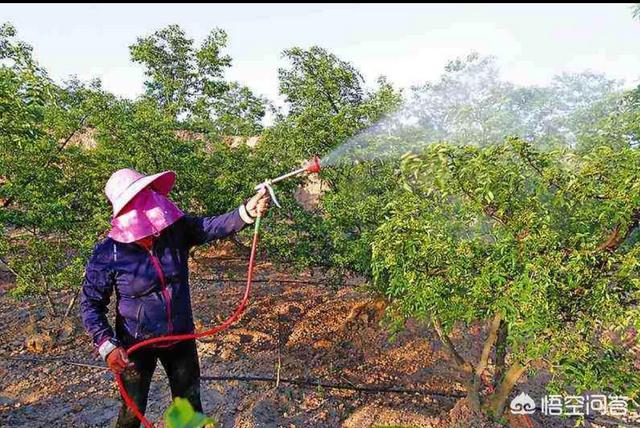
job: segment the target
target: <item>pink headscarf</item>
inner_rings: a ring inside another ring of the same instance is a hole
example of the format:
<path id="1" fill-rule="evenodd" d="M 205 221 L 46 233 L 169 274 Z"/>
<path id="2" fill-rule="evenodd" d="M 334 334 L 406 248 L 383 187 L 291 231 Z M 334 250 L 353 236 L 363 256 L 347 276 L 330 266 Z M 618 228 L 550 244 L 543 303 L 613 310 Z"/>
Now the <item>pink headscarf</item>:
<path id="1" fill-rule="evenodd" d="M 117 241 L 125 243 L 130 243 L 152 235 L 157 236 L 164 229 L 168 227 L 181 218 L 184 214 L 176 205 L 165 196 L 147 187 L 138 193 L 120 212 L 111 222 L 112 228 L 108 236 Z"/>

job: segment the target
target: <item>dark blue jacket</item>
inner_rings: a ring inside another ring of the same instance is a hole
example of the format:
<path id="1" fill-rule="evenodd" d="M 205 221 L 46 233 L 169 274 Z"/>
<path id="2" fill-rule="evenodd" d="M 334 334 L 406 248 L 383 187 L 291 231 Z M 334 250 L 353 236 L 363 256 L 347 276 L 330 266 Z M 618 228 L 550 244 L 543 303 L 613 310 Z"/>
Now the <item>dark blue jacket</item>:
<path id="1" fill-rule="evenodd" d="M 243 207 L 216 217 L 199 217 L 185 216 L 161 232 L 150 251 L 136 243 L 120 243 L 108 237 L 96 245 L 92 256 L 87 265 L 81 293 L 81 312 L 84 326 L 102 352 L 105 344 L 108 352 L 115 346 L 128 346 L 148 338 L 171 334 L 193 333 L 194 329 L 188 279 L 188 259 L 190 247 L 225 237 L 244 228 L 247 223 L 243 219 L 247 219 L 246 212 L 240 213 Z M 117 309 L 114 332 L 108 321 L 106 308 L 115 289 Z"/>

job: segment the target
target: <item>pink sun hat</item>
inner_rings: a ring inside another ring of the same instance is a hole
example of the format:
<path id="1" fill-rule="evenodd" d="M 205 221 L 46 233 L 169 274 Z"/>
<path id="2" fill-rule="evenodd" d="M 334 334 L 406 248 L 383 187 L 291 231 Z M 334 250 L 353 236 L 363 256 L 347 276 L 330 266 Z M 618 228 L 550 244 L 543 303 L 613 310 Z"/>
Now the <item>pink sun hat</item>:
<path id="1" fill-rule="evenodd" d="M 176 174 L 174 171 L 166 171 L 152 175 L 146 176 L 130 168 L 124 168 L 113 173 L 107 182 L 105 188 L 105 193 L 113 207 L 113 217 L 115 218 L 130 201 L 147 186 L 165 196 L 169 193 L 175 184 Z"/>
<path id="2" fill-rule="evenodd" d="M 176 174 L 172 170 L 149 176 L 145 176 L 132 169 L 121 169 L 113 174 L 106 184 L 105 191 L 113 206 L 112 228 L 108 236 L 117 241 L 125 243 L 130 243 L 152 235 L 158 236 L 160 232 L 174 223 L 185 214 L 171 201 L 166 196 L 175 184 Z"/>

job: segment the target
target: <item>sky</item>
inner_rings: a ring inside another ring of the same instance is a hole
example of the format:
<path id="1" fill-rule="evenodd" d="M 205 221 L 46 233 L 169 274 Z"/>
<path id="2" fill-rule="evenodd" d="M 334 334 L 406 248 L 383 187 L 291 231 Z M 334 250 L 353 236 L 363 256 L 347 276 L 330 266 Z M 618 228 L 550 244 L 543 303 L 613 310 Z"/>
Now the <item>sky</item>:
<path id="1" fill-rule="evenodd" d="M 0 8 L 0 22 L 10 21 L 17 29 L 19 38 L 34 46 L 34 55 L 56 81 L 75 75 L 84 80 L 100 78 L 105 88 L 119 95 L 132 98 L 143 92 L 144 74 L 141 66 L 130 61 L 128 46 L 137 39 L 169 24 L 178 23 L 198 44 L 215 26 L 226 30 L 229 36 L 227 52 L 234 60 L 225 77 L 238 81 L 279 104 L 277 68 L 287 65 L 281 55 L 285 48 L 319 45 L 355 65 L 371 84 L 382 74 L 398 87 L 405 88 L 437 79 L 448 61 L 473 52 L 497 56 L 505 79 L 515 83 L 544 85 L 554 74 L 588 70 L 605 73 L 610 77 L 624 80 L 626 88 L 640 84 L 640 21 L 632 19 L 632 4 L 395 4 L 24 4 L 3 4 Z"/>

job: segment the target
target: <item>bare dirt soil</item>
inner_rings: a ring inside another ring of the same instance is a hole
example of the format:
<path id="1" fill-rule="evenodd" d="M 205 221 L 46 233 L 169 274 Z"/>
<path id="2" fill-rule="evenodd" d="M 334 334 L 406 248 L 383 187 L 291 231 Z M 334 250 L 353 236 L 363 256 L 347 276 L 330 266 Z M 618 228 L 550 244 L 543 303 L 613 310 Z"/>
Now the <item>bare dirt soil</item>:
<path id="1" fill-rule="evenodd" d="M 423 326 L 411 322 L 392 342 L 380 323 L 383 307 L 358 289 L 358 280 L 350 279 L 339 287 L 329 285 L 321 274 L 309 272 L 294 275 L 265 263 L 259 263 L 250 304 L 239 322 L 223 333 L 198 344 L 203 376 L 256 376 L 289 379 L 317 379 L 336 384 L 368 385 L 438 391 L 446 395 L 463 393 L 460 374 L 453 369 L 434 334 Z M 95 427 L 112 426 L 119 407 L 119 395 L 111 374 L 105 369 L 66 364 L 69 360 L 103 366 L 81 325 L 76 304 L 67 323 L 52 322 L 42 301 L 35 299 L 16 301 L 5 293 L 11 286 L 11 278 L 5 275 L 0 281 L 0 427 Z M 415 393 L 373 393 L 294 385 L 288 383 L 203 380 L 202 385 L 203 410 L 224 427 L 341 427 L 414 426 L 424 427 L 479 426 L 477 422 L 457 418 L 460 408 L 459 398 Z M 192 264 L 192 296 L 198 329 L 219 323 L 234 310 L 243 292 L 246 263 L 245 255 L 218 249 L 202 251 Z M 161 427 L 161 415 L 170 403 L 170 393 L 163 369 L 159 365 L 152 383 L 147 415 Z M 459 333 L 455 338 L 465 356 L 479 355 L 480 350 L 464 344 L 479 343 L 471 336 L 484 334 L 481 329 Z M 573 426 L 572 421 L 531 419 L 533 427 Z M 519 390 L 542 395 L 540 382 L 528 381 Z M 527 420 L 509 416 L 509 426 L 529 427 Z M 74 295 L 70 293 L 60 293 L 55 299 L 68 303 Z M 25 361 L 24 358 L 47 358 L 47 361 Z"/>

